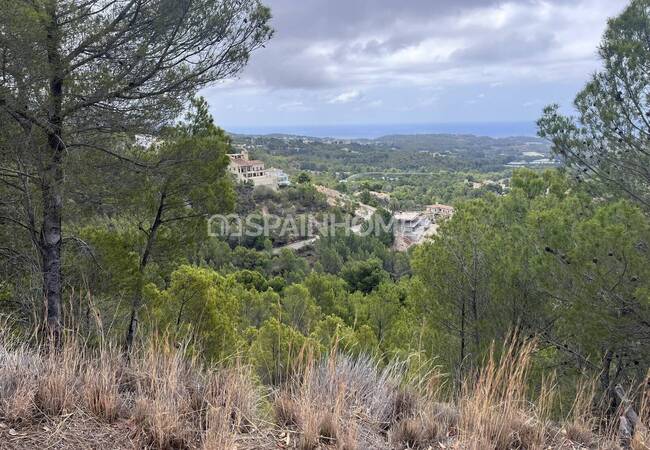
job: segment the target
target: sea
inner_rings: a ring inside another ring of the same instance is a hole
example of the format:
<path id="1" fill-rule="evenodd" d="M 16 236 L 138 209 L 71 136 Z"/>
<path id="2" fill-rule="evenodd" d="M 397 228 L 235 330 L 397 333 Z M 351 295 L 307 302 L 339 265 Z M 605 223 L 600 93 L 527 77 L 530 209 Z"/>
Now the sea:
<path id="1" fill-rule="evenodd" d="M 354 139 L 372 139 L 388 135 L 445 134 L 486 136 L 495 138 L 520 136 L 527 137 L 536 136 L 537 128 L 534 121 L 526 122 L 472 122 L 438 123 L 398 124 L 356 124 L 334 125 L 256 126 L 239 126 L 227 127 L 227 131 L 238 134 L 258 135 L 281 134 L 316 137 L 321 138 Z"/>

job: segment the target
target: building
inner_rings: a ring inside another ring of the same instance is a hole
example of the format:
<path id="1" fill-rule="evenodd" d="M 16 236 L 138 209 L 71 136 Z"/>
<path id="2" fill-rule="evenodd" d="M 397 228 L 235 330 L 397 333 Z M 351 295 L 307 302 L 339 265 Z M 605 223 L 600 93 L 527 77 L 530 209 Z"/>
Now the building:
<path id="1" fill-rule="evenodd" d="M 275 190 L 280 186 L 286 186 L 290 184 L 287 174 L 279 169 L 272 168 L 267 170 L 263 161 L 257 160 L 250 160 L 247 150 L 242 149 L 240 153 L 228 154 L 230 161 L 228 168 L 229 172 L 233 174 L 238 182 L 250 182 L 255 186 L 265 186 Z"/>
<path id="2" fill-rule="evenodd" d="M 277 182 L 278 186 L 282 187 L 283 186 L 289 186 L 291 183 L 289 179 L 289 177 L 283 170 L 275 168 L 270 168 L 266 171 L 268 175 L 275 178 Z"/>
<path id="3" fill-rule="evenodd" d="M 453 215 L 455 209 L 451 206 L 442 204 L 433 204 L 426 207 L 426 214 L 434 220 L 444 219 L 449 218 Z"/>
<path id="4" fill-rule="evenodd" d="M 409 211 L 407 212 L 401 212 L 395 213 L 393 217 L 395 222 L 395 232 L 410 238 L 417 243 L 424 233 L 429 227 L 431 225 L 431 221 L 423 213 L 416 211 Z"/>

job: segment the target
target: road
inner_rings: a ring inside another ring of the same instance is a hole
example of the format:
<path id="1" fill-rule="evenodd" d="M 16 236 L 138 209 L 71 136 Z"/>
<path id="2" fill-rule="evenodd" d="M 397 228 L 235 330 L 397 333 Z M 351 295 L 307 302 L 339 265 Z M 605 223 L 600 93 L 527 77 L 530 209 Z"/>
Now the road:
<path id="1" fill-rule="evenodd" d="M 356 201 L 345 194 L 339 192 L 319 185 L 316 186 L 317 190 L 327 196 L 329 205 L 334 205 L 343 200 Z M 311 245 L 319 239 L 319 235 L 311 238 L 295 242 L 279 247 L 273 249 L 272 254 L 279 254 L 281 250 L 287 248 L 293 250 L 299 250 Z M 370 219 L 376 210 L 376 208 L 369 205 L 357 202 L 358 206 L 355 212 L 355 216 L 359 217 L 366 221 Z M 356 225 L 351 227 L 351 231 L 354 233 L 359 233 L 361 229 L 361 225 Z"/>
<path id="2" fill-rule="evenodd" d="M 372 175 L 402 176 L 405 175 L 435 175 L 431 172 L 365 172 L 361 173 L 354 174 L 340 181 L 343 182 L 347 182 L 360 177 Z"/>

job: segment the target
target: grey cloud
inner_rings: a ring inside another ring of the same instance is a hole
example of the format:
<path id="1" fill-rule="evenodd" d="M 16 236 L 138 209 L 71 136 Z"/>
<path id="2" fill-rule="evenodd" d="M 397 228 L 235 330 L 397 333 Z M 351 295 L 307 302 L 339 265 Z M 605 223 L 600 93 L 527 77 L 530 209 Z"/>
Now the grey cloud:
<path id="1" fill-rule="evenodd" d="M 561 44 L 555 34 L 557 30 L 573 26 L 560 13 L 562 9 L 580 4 L 590 4 L 597 8 L 613 4 L 625 4 L 625 0 L 401 0 L 262 0 L 271 7 L 276 35 L 268 45 L 254 54 L 242 77 L 251 84 L 271 89 L 326 89 L 359 87 L 371 83 L 414 79 L 430 72 L 433 78 L 438 72 L 462 69 L 467 72 L 486 64 L 513 64 L 534 58 L 552 59 L 554 50 Z M 419 46 L 431 39 L 458 41 L 457 47 L 448 58 L 432 61 L 421 55 L 421 62 L 399 60 L 389 67 L 386 62 L 393 56 L 411 49 L 417 51 Z M 463 18 L 479 9 L 514 4 L 524 7 L 517 9 L 517 17 L 510 17 L 502 28 L 492 29 L 488 26 L 460 26 Z M 541 18 L 537 16 L 540 5 L 551 5 L 552 15 Z"/>
<path id="2" fill-rule="evenodd" d="M 472 8 L 485 7 L 505 3 L 504 0 L 337 0 L 268 0 L 264 2 L 270 6 L 274 17 L 273 23 L 280 37 L 322 38 L 334 37 L 341 38 L 358 35 L 360 31 L 375 31 L 392 24 L 398 19 L 415 22 L 426 21 L 462 12 Z M 538 0 L 516 0 L 517 3 L 530 4 L 538 2 Z M 563 0 L 553 0 L 553 2 L 560 2 Z"/>
<path id="3" fill-rule="evenodd" d="M 337 85 L 337 81 L 327 70 L 327 61 L 306 52 L 304 46 L 292 41 L 275 42 L 276 44 L 254 54 L 248 66 L 245 71 L 244 78 L 247 78 L 255 84 L 259 84 L 265 87 L 282 89 L 287 88 L 303 89 L 331 87 Z"/>
<path id="4" fill-rule="evenodd" d="M 494 35 L 481 40 L 468 47 L 455 51 L 450 57 L 450 61 L 459 63 L 476 62 L 480 63 L 491 62 L 496 62 L 505 60 L 514 61 L 521 59 L 527 59 L 534 58 L 547 52 L 553 48 L 557 43 L 553 34 L 549 32 L 525 33 L 527 32 L 514 32 L 510 33 Z"/>

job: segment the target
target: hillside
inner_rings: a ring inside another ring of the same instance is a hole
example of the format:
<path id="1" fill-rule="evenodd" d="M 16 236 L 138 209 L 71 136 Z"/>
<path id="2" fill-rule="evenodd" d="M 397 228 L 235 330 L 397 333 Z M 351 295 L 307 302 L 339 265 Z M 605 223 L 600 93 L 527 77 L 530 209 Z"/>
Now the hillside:
<path id="1" fill-rule="evenodd" d="M 495 138 L 466 135 L 434 134 L 400 135 L 386 136 L 375 139 L 343 139 L 321 138 L 286 135 L 271 135 L 257 136 L 233 135 L 234 144 L 245 146 L 261 156 L 265 156 L 287 169 L 339 172 L 350 175 L 359 172 L 387 170 L 403 171 L 417 169 L 426 171 L 453 170 L 473 170 L 486 172 L 503 170 L 505 165 L 514 161 L 530 161 L 550 156 L 550 147 L 547 141 L 534 137 Z"/>
<path id="2" fill-rule="evenodd" d="M 0 0 L 0 449 L 301 450 L 649 450 L 650 403 L 650 0 L 316 1 L 269 0 Z M 361 136 L 355 139 L 301 136 L 281 133 L 290 130 L 318 136 Z M 270 130 L 268 135 L 231 134 L 235 129 Z M 566 91 L 586 82 L 571 103 Z"/>

